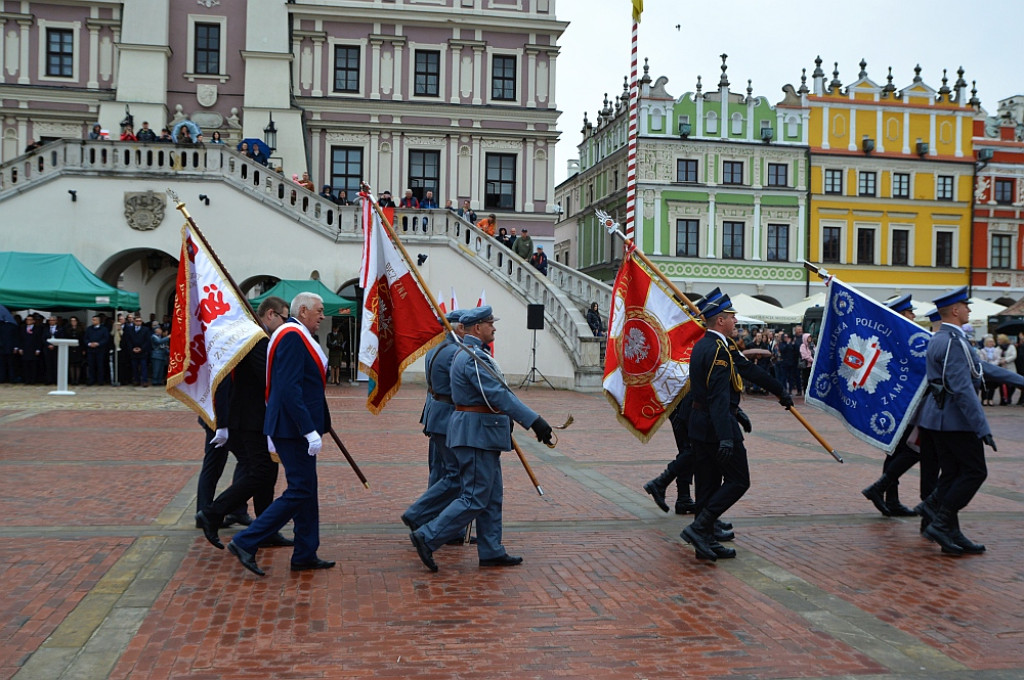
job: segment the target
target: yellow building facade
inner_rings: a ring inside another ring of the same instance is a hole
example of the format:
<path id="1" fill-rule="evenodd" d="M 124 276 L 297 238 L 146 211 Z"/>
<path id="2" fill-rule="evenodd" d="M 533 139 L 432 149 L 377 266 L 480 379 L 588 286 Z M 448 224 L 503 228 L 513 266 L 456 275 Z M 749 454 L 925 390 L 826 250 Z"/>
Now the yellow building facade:
<path id="1" fill-rule="evenodd" d="M 917 66 L 912 83 L 899 90 L 893 85 L 891 68 L 885 86 L 868 79 L 864 60 L 857 80 L 844 88 L 839 79 L 838 66 L 827 84 L 818 58 L 811 93 L 805 95 L 809 113 L 810 179 L 810 218 L 808 259 L 880 299 L 909 292 L 917 298 L 930 299 L 939 291 L 968 284 L 971 244 L 971 211 L 974 176 L 972 124 L 979 103 L 973 93 L 969 101 L 962 71 L 951 89 L 944 70 L 940 89 L 936 91 L 923 82 Z"/>

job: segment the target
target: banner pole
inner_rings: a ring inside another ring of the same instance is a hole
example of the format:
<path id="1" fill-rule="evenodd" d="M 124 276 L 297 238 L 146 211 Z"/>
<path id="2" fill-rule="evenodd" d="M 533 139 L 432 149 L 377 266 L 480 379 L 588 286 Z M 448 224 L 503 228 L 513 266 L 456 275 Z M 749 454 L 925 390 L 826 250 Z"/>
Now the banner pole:
<path id="1" fill-rule="evenodd" d="M 410 270 L 414 275 L 420 287 L 449 334 L 461 343 L 446 316 L 441 310 L 436 300 L 425 283 L 418 269 L 412 261 L 389 221 L 376 201 L 372 199 L 370 186 L 364 181 L 361 185 L 366 196 L 366 200 L 370 200 L 372 206 L 380 218 L 390 239 L 395 243 Z M 512 443 L 522 464 L 540 496 L 544 496 L 543 492 L 530 465 L 514 437 L 512 436 Z M 479 361 L 471 351 L 470 354 L 475 360 Z M 491 368 L 484 363 L 485 368 Z"/>

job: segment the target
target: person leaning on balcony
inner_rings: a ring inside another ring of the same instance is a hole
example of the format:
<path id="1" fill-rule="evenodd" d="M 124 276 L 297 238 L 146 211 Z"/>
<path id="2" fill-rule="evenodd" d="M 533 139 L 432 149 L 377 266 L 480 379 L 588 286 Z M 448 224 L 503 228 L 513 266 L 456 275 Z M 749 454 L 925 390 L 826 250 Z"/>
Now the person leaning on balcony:
<path id="1" fill-rule="evenodd" d="M 136 135 L 138 142 L 153 142 L 157 141 L 157 134 L 151 129 L 150 129 L 148 121 L 144 121 L 140 130 Z"/>
<path id="2" fill-rule="evenodd" d="M 160 136 L 156 140 L 157 142 L 162 143 L 173 143 L 173 138 L 168 128 L 163 128 Z"/>
<path id="3" fill-rule="evenodd" d="M 382 192 L 378 203 L 381 208 L 396 207 L 389 190 L 386 190 Z"/>
<path id="4" fill-rule="evenodd" d="M 542 245 L 538 245 L 535 253 L 530 257 L 530 264 L 542 274 L 546 276 L 548 268 L 548 260 Z"/>
<path id="5" fill-rule="evenodd" d="M 464 200 L 462 207 L 458 211 L 459 216 L 472 223 L 476 223 L 477 219 L 476 213 L 471 209 L 469 200 Z"/>
<path id="6" fill-rule="evenodd" d="M 88 139 L 93 140 L 100 140 L 104 138 L 102 132 L 102 127 L 98 124 L 93 124 L 92 129 L 88 135 Z"/>
<path id="7" fill-rule="evenodd" d="M 535 248 L 532 239 L 529 235 L 528 230 L 524 228 L 519 236 L 515 240 L 512 246 L 512 250 L 524 260 L 529 260 Z"/>
<path id="8" fill-rule="evenodd" d="M 496 233 L 496 215 L 492 213 L 486 217 L 476 222 L 476 226 L 485 232 L 488 236 L 494 237 Z"/>
<path id="9" fill-rule="evenodd" d="M 425 193 L 424 199 L 420 203 L 420 209 L 437 209 L 438 205 L 436 200 L 434 197 L 433 192 L 428 190 Z"/>
<path id="10" fill-rule="evenodd" d="M 418 209 L 421 207 L 419 202 L 410 189 L 406 189 L 404 197 L 401 200 L 399 207 L 413 209 Z"/>

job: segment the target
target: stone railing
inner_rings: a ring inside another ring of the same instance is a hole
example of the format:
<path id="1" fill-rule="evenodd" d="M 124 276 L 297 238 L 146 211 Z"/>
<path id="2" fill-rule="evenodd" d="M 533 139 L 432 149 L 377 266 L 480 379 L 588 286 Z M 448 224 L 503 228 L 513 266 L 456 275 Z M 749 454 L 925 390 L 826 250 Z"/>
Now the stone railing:
<path id="1" fill-rule="evenodd" d="M 339 206 L 302 187 L 290 179 L 242 156 L 233 147 L 222 145 L 183 147 L 169 144 L 104 141 L 59 140 L 0 165 L 0 201 L 61 176 L 76 175 L 151 177 L 155 176 L 223 182 L 336 242 L 362 239 L 361 214 L 358 206 Z M 585 320 L 585 309 L 595 300 L 606 315 L 610 302 L 610 287 L 549 259 L 548 277 L 541 274 L 528 263 L 451 210 L 394 210 L 394 227 L 401 238 L 413 241 L 447 239 L 449 247 L 460 250 L 466 257 L 529 304 L 544 304 L 548 325 L 564 345 L 576 367 L 579 386 L 592 387 L 594 373 L 599 376 L 603 359 L 599 340 L 593 337 Z"/>

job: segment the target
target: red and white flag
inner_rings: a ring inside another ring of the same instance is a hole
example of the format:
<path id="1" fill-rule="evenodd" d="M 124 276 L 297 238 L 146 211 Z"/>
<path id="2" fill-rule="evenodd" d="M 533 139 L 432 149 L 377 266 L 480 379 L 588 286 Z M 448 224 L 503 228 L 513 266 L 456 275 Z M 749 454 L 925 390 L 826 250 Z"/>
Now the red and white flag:
<path id="1" fill-rule="evenodd" d="M 417 283 L 406 262 L 390 239 L 378 214 L 373 208 L 372 197 L 366 195 L 363 201 L 364 250 L 360 274 L 361 287 L 365 290 L 359 351 L 360 369 L 370 377 L 367 409 L 377 415 L 401 386 L 401 374 L 408 365 L 444 339 L 444 328 L 439 322 L 431 305 Z"/>
<path id="2" fill-rule="evenodd" d="M 458 302 L 454 287 L 452 286 L 450 289 L 450 311 L 455 311 L 461 309 Z"/>
<path id="3" fill-rule="evenodd" d="M 481 292 L 476 305 L 478 308 L 487 304 L 486 299 L 486 294 L 485 290 L 481 290 Z"/>
<path id="4" fill-rule="evenodd" d="M 187 222 L 182 229 L 182 243 L 177 278 L 174 314 L 170 339 L 166 392 L 196 412 L 212 430 L 216 428 L 214 394 L 223 379 L 260 339 L 267 336 L 204 242 L 196 227 Z"/>
<path id="5" fill-rule="evenodd" d="M 440 292 L 439 291 L 435 299 L 436 299 L 438 303 L 440 309 L 443 314 L 447 314 L 448 310 L 445 302 Z"/>
<path id="6" fill-rule="evenodd" d="M 690 355 L 694 344 L 704 333 L 704 328 L 643 265 L 633 254 L 633 247 L 627 245 L 627 252 L 614 284 L 612 308 L 610 313 L 603 385 L 606 397 L 616 406 L 619 421 L 642 442 L 648 441 L 681 399 L 688 379 Z"/>

